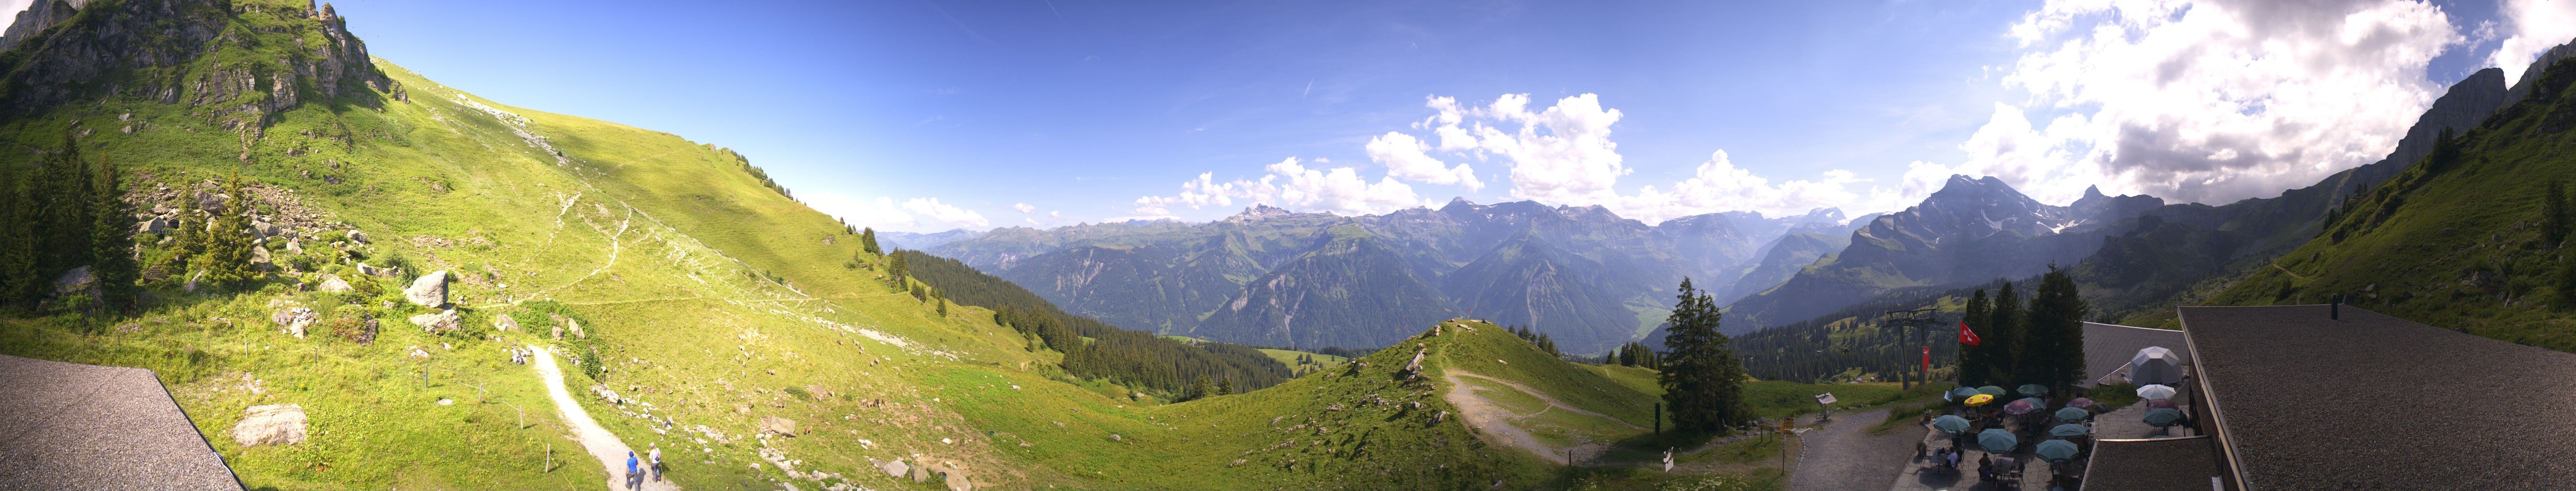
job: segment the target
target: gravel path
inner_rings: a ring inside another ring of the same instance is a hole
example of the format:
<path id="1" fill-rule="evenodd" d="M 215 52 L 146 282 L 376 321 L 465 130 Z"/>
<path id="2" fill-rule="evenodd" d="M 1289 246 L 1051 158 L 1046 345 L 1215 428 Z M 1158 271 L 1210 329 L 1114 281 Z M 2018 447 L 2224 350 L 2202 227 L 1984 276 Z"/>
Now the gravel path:
<path id="1" fill-rule="evenodd" d="M 550 351 L 540 346 L 530 345 L 534 355 L 531 365 L 546 384 L 550 396 L 565 421 L 572 429 L 575 437 L 589 453 L 598 459 L 606 471 L 608 489 L 626 489 L 625 459 L 632 449 L 598 424 L 577 401 L 563 383 L 563 375 Z M 642 478 L 643 489 L 650 491 L 678 491 L 678 487 L 670 481 L 657 481 Z M 638 454 L 639 461 L 644 456 Z"/>
<path id="2" fill-rule="evenodd" d="M 1886 419 L 1887 409 L 1838 415 L 1829 423 L 1802 436 L 1802 450 L 1789 484 L 1792 491 L 1841 491 L 1886 489 L 1913 457 L 1914 446 L 1920 441 L 1922 434 L 1901 428 L 1876 435 L 1867 433 L 1866 428 Z"/>

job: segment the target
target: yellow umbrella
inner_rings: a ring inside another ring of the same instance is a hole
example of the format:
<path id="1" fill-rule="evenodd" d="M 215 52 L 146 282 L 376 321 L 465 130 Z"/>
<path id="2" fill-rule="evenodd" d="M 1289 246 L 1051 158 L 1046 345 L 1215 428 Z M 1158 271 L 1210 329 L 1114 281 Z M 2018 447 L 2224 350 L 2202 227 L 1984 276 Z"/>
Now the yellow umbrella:
<path id="1" fill-rule="evenodd" d="M 1995 400 L 1995 396 L 1984 394 L 1980 394 L 1970 397 L 1963 402 L 1970 406 L 1980 406 Z"/>

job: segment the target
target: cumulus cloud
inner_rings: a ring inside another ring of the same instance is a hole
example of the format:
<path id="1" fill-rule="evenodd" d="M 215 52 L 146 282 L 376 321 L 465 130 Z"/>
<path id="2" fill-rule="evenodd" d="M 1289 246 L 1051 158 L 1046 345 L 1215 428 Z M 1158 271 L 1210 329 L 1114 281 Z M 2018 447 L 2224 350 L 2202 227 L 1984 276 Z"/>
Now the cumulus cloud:
<path id="1" fill-rule="evenodd" d="M 2026 107 L 2003 107 L 1960 148 L 1970 155 L 1951 171 L 1996 176 L 2044 201 L 2066 202 L 2094 183 L 2111 192 L 2141 192 L 2180 201 L 2215 203 L 2273 195 L 2284 189 L 2312 184 L 2327 174 L 2383 158 L 2406 129 L 2444 88 L 2424 78 L 2430 59 L 2466 40 L 2437 6 L 2411 1 L 2306 2 L 2070 1 L 2058 0 L 2027 15 L 2010 30 L 2026 48 L 2002 81 L 2033 96 Z M 2060 113 L 2043 126 L 2033 124 L 2025 109 Z"/>
<path id="2" fill-rule="evenodd" d="M 1364 147 L 1366 154 L 1374 161 L 1387 167 L 1387 176 L 1434 184 L 1463 186 L 1471 190 L 1480 190 L 1485 185 L 1474 174 L 1470 165 L 1464 163 L 1451 167 L 1438 159 L 1427 154 L 1428 146 L 1414 136 L 1398 132 L 1389 132 L 1370 140 Z"/>
<path id="3" fill-rule="evenodd" d="M 891 231 L 923 231 L 931 229 L 988 227 L 991 223 L 979 213 L 941 202 L 934 198 L 914 198 L 899 202 L 891 197 L 881 196 L 871 199 L 864 199 L 836 193 L 812 193 L 803 199 L 810 207 L 855 225 Z"/>
<path id="4" fill-rule="evenodd" d="M 1605 205 L 1627 217 L 1653 223 L 1675 217 L 1719 211 L 1753 211 L 1772 216 L 1802 213 L 1821 206 L 1838 206 L 1855 202 L 1860 196 L 1848 189 L 1851 184 L 1862 182 L 1854 173 L 1843 170 L 1829 170 L 1820 179 L 1787 181 L 1774 186 L 1767 179 L 1735 166 L 1725 151 L 1713 152 L 1710 158 L 1697 166 L 1692 177 L 1673 184 L 1667 190 L 1650 185 Z"/>
<path id="5" fill-rule="evenodd" d="M 1034 213 L 1036 208 L 1032 205 L 1025 203 L 1014 203 L 1011 208 L 1022 213 L 1027 214 Z"/>
<path id="6" fill-rule="evenodd" d="M 1391 176 L 1383 177 L 1372 183 L 1359 176 L 1356 169 L 1349 167 L 1323 169 L 1306 167 L 1298 158 L 1292 157 L 1264 167 L 1267 174 L 1256 180 L 1215 181 L 1212 173 L 1202 173 L 1193 180 L 1182 183 L 1182 192 L 1174 196 L 1144 196 L 1135 201 L 1135 212 L 1153 217 L 1170 217 L 1172 206 L 1185 206 L 1195 209 L 1206 206 L 1232 206 L 1238 201 L 1332 212 L 1346 215 L 1379 214 L 1409 207 L 1428 206 L 1411 187 Z"/>
<path id="7" fill-rule="evenodd" d="M 2567 43 L 2576 38 L 2576 0 L 2503 0 L 2500 10 L 2501 24 L 2506 36 L 2488 59 L 2489 65 L 2503 68 L 2508 83 L 2516 82 L 2533 61 L 2543 52 L 2555 46 Z"/>

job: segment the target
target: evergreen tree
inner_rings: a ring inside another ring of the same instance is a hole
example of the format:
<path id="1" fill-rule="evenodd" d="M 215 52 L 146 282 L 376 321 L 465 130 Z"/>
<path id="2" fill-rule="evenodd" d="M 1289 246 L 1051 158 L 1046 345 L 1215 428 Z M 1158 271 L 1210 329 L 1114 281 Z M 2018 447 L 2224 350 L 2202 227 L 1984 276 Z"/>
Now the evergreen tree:
<path id="1" fill-rule="evenodd" d="M 1201 399 L 1209 396 L 1215 394 L 1218 389 L 1216 385 L 1211 378 L 1205 375 L 1199 375 L 1191 390 L 1184 398 L 1190 400 Z"/>
<path id="2" fill-rule="evenodd" d="M 201 261 L 208 281 L 213 284 L 231 286 L 255 279 L 255 273 L 251 267 L 252 254 L 249 234 L 248 209 L 251 204 L 240 177 L 236 173 L 225 186 L 230 198 L 222 211 L 203 232 L 205 239 Z"/>
<path id="3" fill-rule="evenodd" d="M 904 257 L 900 254 L 894 254 L 887 268 L 887 272 L 889 285 L 901 289 L 905 287 L 907 275 L 906 264 Z"/>
<path id="4" fill-rule="evenodd" d="M 0 306 L 16 312 L 33 312 L 35 305 L 43 299 L 51 282 L 38 271 L 40 253 L 36 246 L 37 239 L 36 212 L 29 185 L 15 175 L 0 168 Z"/>
<path id="5" fill-rule="evenodd" d="M 131 314 L 136 306 L 137 283 L 140 273 L 134 254 L 134 227 L 131 222 L 132 211 L 125 201 L 121 172 L 110 159 L 101 159 L 95 181 L 97 189 L 93 196 L 92 257 L 93 273 L 101 286 L 103 307 L 112 313 Z"/>
<path id="6" fill-rule="evenodd" d="M 1216 394 L 1221 395 L 1228 395 L 1237 393 L 1231 377 L 1224 377 L 1219 379 Z"/>
<path id="7" fill-rule="evenodd" d="M 1743 373 L 1740 360 L 1735 358 L 1727 337 L 1719 332 L 1721 314 L 1709 295 L 1699 292 L 1686 277 L 1679 287 L 1678 302 L 1667 319 L 1671 326 L 1665 341 L 1667 352 L 1659 382 L 1666 390 L 1664 397 L 1678 428 L 1688 431 L 1720 432 L 1746 418 L 1746 409 L 1742 399 Z"/>
<path id="8" fill-rule="evenodd" d="M 182 186 L 179 198 L 180 206 L 171 249 L 173 253 L 167 268 L 177 271 L 164 271 L 184 278 L 192 268 L 189 261 L 201 253 L 204 240 L 203 228 L 207 225 L 199 209 L 196 185 L 191 184 Z"/>
<path id="9" fill-rule="evenodd" d="M 77 146 L 66 143 L 68 148 L 39 160 L 32 179 L 24 184 L 35 212 L 33 237 L 37 240 L 36 273 L 41 276 L 54 276 L 87 263 L 90 254 L 91 192 L 89 173 L 78 155 Z"/>
<path id="10" fill-rule="evenodd" d="M 943 297 L 934 297 L 934 301 L 936 304 L 936 310 L 938 315 L 943 318 L 947 317 L 949 313 L 949 302 Z"/>
<path id="11" fill-rule="evenodd" d="M 860 241 L 863 251 L 870 254 L 883 254 L 872 227 L 862 229 Z"/>
<path id="12" fill-rule="evenodd" d="M 1961 345 L 1957 351 L 1958 384 L 1965 387 L 1975 387 L 1989 384 L 1987 347 L 1993 346 L 1991 324 L 1992 306 L 1985 290 L 1981 288 L 1976 290 L 1967 302 L 1962 317 L 1962 323 L 1971 331 L 1981 337 L 1979 345 Z"/>
<path id="13" fill-rule="evenodd" d="M 1991 333 L 1981 332 L 1982 342 L 1979 351 L 1984 354 L 1988 385 L 2014 385 L 2028 382 L 2015 382 L 2020 359 L 2025 317 L 2020 300 L 2011 283 L 2005 282 L 1999 289 L 1992 302 L 1987 328 Z"/>
<path id="14" fill-rule="evenodd" d="M 2041 384 L 2055 390 L 2068 388 L 2083 380 L 2085 375 L 2082 320 L 2089 309 L 2067 271 L 2051 265 L 2032 297 L 2024 338 L 2021 374 L 2023 383 Z"/>
<path id="15" fill-rule="evenodd" d="M 2543 201 L 2544 207 L 2544 223 L 2542 241 L 2544 246 L 2555 249 L 2568 234 L 2570 225 L 2568 205 L 2563 180 L 2553 176 L 2545 185 Z"/>

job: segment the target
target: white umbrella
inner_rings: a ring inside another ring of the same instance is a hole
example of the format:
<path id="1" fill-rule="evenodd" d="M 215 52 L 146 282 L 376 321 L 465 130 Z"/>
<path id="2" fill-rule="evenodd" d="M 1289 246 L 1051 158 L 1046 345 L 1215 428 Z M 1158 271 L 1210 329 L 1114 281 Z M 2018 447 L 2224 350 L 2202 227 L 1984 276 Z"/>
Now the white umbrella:
<path id="1" fill-rule="evenodd" d="M 2173 387 L 2159 384 L 2151 384 L 2137 388 L 2136 393 L 2139 397 L 2150 400 L 2164 399 L 2168 399 L 2177 393 Z"/>
<path id="2" fill-rule="evenodd" d="M 2134 383 L 2147 384 L 2170 384 L 2181 381 L 2182 375 L 2176 355 L 2169 349 L 2157 346 L 2152 346 L 2138 350 L 2129 363 L 2129 372 L 2126 378 Z"/>

